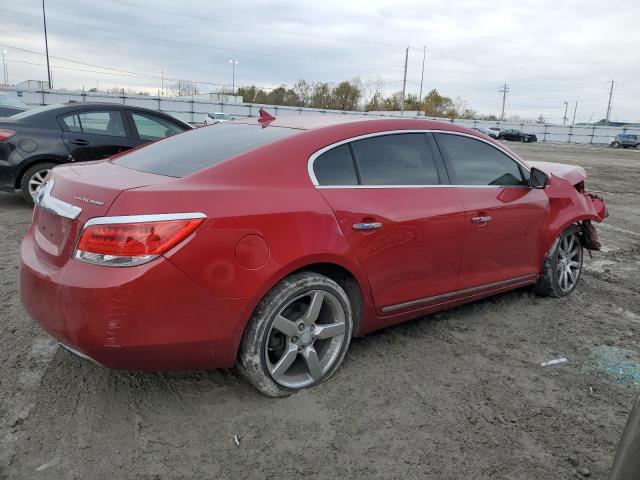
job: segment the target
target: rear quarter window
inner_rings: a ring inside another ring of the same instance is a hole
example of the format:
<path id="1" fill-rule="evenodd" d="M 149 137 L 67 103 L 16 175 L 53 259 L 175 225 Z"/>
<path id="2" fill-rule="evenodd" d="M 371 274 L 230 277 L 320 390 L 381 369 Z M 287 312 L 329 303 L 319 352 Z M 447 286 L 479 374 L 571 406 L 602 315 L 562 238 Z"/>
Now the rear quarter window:
<path id="1" fill-rule="evenodd" d="M 167 138 L 113 160 L 113 163 L 136 170 L 150 173 L 174 177 L 183 177 L 220 163 L 230 158 L 295 134 L 300 132 L 295 129 L 276 127 L 263 127 L 259 125 L 225 123 L 188 131 L 179 135 Z"/>

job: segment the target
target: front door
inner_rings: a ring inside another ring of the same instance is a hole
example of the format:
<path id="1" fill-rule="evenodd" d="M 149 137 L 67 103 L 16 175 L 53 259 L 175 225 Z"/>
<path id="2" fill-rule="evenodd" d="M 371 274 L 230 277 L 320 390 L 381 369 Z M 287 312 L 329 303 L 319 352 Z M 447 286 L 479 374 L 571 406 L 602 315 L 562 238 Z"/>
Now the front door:
<path id="1" fill-rule="evenodd" d="M 462 135 L 439 133 L 435 137 L 445 159 L 448 171 L 464 205 L 466 238 L 460 273 L 460 285 L 462 290 L 504 282 L 516 281 L 540 274 L 543 243 L 543 230 L 548 222 L 549 202 L 545 191 L 528 187 L 528 173 L 525 168 L 498 148 L 486 142 Z"/>
<path id="2" fill-rule="evenodd" d="M 62 138 L 74 161 L 87 161 L 103 159 L 134 147 L 138 144 L 128 133 L 120 110 L 88 110 L 66 115 L 60 119 L 64 129 Z"/>
<path id="3" fill-rule="evenodd" d="M 439 157 L 424 133 L 408 133 L 375 136 L 335 147 L 317 158 L 313 165 L 321 193 L 331 206 L 349 243 L 367 275 L 377 311 L 381 315 L 390 315 L 419 308 L 428 304 L 438 296 L 458 289 L 458 273 L 464 241 L 465 215 L 456 189 L 445 185 L 446 173 Z"/>

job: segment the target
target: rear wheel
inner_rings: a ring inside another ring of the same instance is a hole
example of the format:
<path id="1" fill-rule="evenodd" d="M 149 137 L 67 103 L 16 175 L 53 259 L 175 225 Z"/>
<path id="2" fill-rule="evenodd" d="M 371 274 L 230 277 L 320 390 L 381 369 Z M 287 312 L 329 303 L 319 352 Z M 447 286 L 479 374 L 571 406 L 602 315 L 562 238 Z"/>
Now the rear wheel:
<path id="1" fill-rule="evenodd" d="M 38 187 L 43 184 L 46 177 L 52 168 L 56 166 L 57 164 L 50 162 L 45 162 L 34 165 L 25 171 L 22 177 L 20 185 L 22 195 L 28 205 L 33 207 L 34 203 L 35 193 Z"/>
<path id="2" fill-rule="evenodd" d="M 343 361 L 351 339 L 353 325 L 350 301 L 344 290 L 335 282 L 327 277 L 311 272 L 302 272 L 286 278 L 269 292 L 256 309 L 242 341 L 238 362 L 239 371 L 262 393 L 274 397 L 288 396 L 302 389 L 312 387 L 328 379 Z"/>
<path id="3" fill-rule="evenodd" d="M 535 287 L 536 293 L 547 296 L 557 297 L 561 297 L 571 294 L 576 287 L 581 274 L 583 263 L 583 250 L 579 228 L 574 225 L 563 232 L 553 245 L 546 257 L 542 274 Z"/>
<path id="4" fill-rule="evenodd" d="M 615 148 L 620 148 L 621 144 L 619 142 L 615 141 L 612 143 L 612 147 Z"/>

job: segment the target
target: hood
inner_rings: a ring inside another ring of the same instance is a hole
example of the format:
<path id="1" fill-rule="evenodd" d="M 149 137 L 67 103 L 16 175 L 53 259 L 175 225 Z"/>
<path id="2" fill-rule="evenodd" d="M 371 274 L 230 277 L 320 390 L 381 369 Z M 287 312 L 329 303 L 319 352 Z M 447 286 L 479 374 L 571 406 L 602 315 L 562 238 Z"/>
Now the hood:
<path id="1" fill-rule="evenodd" d="M 534 161 L 527 161 L 526 163 L 530 166 L 538 169 L 550 175 L 565 179 L 572 185 L 576 185 L 585 180 L 587 176 L 585 171 L 582 167 L 558 163 Z"/>

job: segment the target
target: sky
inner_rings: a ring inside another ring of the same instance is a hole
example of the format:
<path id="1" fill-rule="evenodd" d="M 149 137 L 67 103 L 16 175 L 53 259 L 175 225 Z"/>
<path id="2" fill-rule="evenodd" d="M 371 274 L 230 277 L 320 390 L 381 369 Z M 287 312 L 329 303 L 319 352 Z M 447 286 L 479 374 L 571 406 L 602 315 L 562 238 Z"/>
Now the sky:
<path id="1" fill-rule="evenodd" d="M 321 2 L 274 0 L 213 1 L 69 0 L 45 0 L 48 35 L 54 87 L 72 89 L 121 87 L 157 93 L 162 77 L 198 81 L 202 91 L 213 91 L 232 82 L 230 59 L 236 60 L 236 86 L 255 85 L 272 88 L 281 84 L 293 85 L 298 79 L 336 83 L 357 76 L 364 82 L 381 78 L 387 94 L 402 90 L 405 49 L 409 45 L 407 92 L 419 94 L 423 49 L 426 45 L 423 93 L 434 88 L 446 96 L 463 98 L 474 111 L 500 115 L 502 99 L 500 88 L 508 84 L 505 115 L 535 118 L 542 114 L 547 121 L 562 122 L 567 101 L 570 121 L 577 101 L 576 123 L 604 119 L 612 78 L 614 85 L 611 120 L 640 121 L 640 61 L 640 11 L 635 1 L 572 1 L 526 0 L 493 2 L 479 1 L 385 0 L 350 1 L 326 0 Z M 41 0 L 0 0 L 0 49 L 4 51 L 10 84 L 29 79 L 47 80 Z"/>

